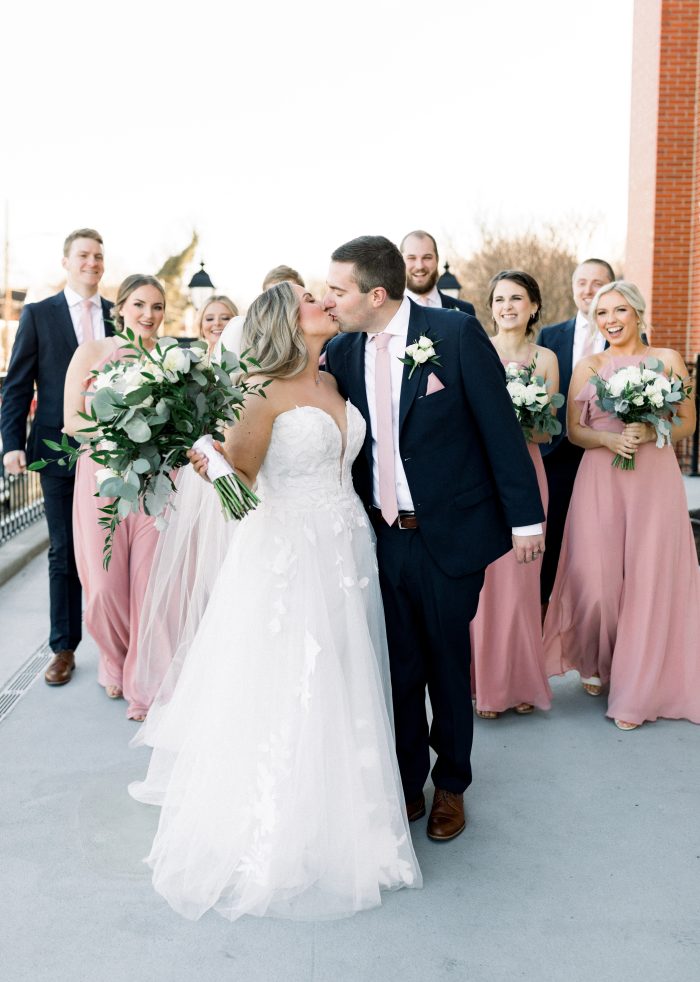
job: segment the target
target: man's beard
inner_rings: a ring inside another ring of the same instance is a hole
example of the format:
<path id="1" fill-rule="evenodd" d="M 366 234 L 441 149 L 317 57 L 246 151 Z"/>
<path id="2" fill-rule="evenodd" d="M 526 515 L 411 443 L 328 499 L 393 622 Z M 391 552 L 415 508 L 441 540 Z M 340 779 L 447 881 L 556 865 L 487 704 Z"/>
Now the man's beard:
<path id="1" fill-rule="evenodd" d="M 438 270 L 436 269 L 428 278 L 418 283 L 415 282 L 411 276 L 407 274 L 407 288 L 417 295 L 424 295 L 430 292 L 436 284 L 438 277 Z"/>

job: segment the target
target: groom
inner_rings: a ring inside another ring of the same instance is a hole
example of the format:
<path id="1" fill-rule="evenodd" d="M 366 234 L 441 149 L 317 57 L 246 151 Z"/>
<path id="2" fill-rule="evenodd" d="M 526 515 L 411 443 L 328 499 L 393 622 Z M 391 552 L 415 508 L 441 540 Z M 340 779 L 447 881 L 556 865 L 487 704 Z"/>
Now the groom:
<path id="1" fill-rule="evenodd" d="M 362 236 L 339 247 L 332 255 L 324 306 L 342 332 L 326 348 L 326 368 L 335 376 L 341 393 L 361 411 L 367 423 L 366 439 L 352 471 L 355 488 L 367 508 L 376 532 L 380 580 L 387 624 L 398 759 L 410 821 L 425 815 L 424 785 L 430 768 L 429 745 L 438 755 L 432 774 L 435 792 L 427 833 L 432 840 L 447 841 L 460 834 L 465 826 L 463 793 L 471 782 L 470 756 L 473 726 L 470 673 L 469 623 L 475 614 L 486 566 L 513 547 L 519 562 L 531 562 L 544 550 L 543 513 L 535 472 L 504 383 L 504 372 L 492 345 L 476 318 L 458 311 L 420 307 L 404 296 L 406 272 L 402 255 L 394 244 L 382 236 Z M 421 338 L 428 338 L 434 348 L 422 348 L 414 359 L 405 350 Z M 434 718 L 429 730 L 424 703 L 427 684 Z"/>

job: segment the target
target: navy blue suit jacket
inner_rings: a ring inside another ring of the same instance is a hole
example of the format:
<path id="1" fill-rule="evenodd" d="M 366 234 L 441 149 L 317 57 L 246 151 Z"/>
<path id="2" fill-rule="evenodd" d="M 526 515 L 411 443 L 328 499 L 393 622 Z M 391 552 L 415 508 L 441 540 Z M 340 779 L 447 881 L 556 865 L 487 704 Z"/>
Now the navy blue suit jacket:
<path id="1" fill-rule="evenodd" d="M 441 300 L 443 308 L 450 309 L 456 309 L 475 317 L 475 306 L 469 302 L 454 298 L 438 290 Z"/>
<path id="2" fill-rule="evenodd" d="M 576 316 L 564 322 L 546 327 L 541 330 L 536 343 L 549 349 L 556 355 L 559 367 L 559 390 L 565 397 L 564 403 L 557 411 L 557 417 L 562 425 L 561 433 L 553 437 L 550 443 L 540 445 L 543 456 L 548 454 L 558 446 L 565 437 L 566 431 L 567 399 L 573 368 L 573 352 Z"/>
<path id="3" fill-rule="evenodd" d="M 540 523 L 544 516 L 534 468 L 505 386 L 504 370 L 492 344 L 477 319 L 465 314 L 419 306 L 411 301 L 407 346 L 426 334 L 436 343 L 440 366 L 428 362 L 416 368 L 409 380 L 410 366 L 404 368 L 400 398 L 399 447 L 420 529 L 432 558 L 447 576 L 461 577 L 483 568 L 512 548 L 511 527 Z M 335 376 L 341 394 L 358 408 L 367 422 L 365 441 L 353 467 L 353 485 L 366 507 L 372 506 L 372 446 L 365 378 L 365 332 L 335 336 L 326 349 L 326 368 Z M 427 396 L 426 388 L 432 373 L 445 387 Z"/>
<path id="4" fill-rule="evenodd" d="M 26 450 L 28 463 L 41 458 L 54 458 L 59 455 L 45 446 L 44 439 L 60 442 L 62 438 L 64 386 L 67 369 L 78 344 L 65 295 L 61 292 L 40 302 L 24 304 L 2 394 L 2 412 L 0 417 L 3 451 Z M 102 298 L 102 305 L 106 336 L 113 335 L 113 329 L 108 320 L 111 315 L 112 304 Z M 34 420 L 28 439 L 26 433 L 27 420 L 36 384 L 37 406 Z M 72 477 L 73 472 L 52 463 L 42 472 L 50 475 Z"/>

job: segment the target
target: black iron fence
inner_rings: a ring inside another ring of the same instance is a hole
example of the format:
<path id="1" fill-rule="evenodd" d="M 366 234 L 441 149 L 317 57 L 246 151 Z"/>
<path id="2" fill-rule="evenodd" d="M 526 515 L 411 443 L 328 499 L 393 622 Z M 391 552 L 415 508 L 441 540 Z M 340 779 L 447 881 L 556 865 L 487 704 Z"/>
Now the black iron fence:
<path id="1" fill-rule="evenodd" d="M 18 475 L 8 475 L 2 463 L 2 449 L 0 445 L 0 546 L 17 534 L 40 519 L 44 516 L 44 502 L 38 473 L 34 472 Z M 0 413 L 1 410 L 2 384 L 4 380 L 4 373 L 0 373 Z"/>

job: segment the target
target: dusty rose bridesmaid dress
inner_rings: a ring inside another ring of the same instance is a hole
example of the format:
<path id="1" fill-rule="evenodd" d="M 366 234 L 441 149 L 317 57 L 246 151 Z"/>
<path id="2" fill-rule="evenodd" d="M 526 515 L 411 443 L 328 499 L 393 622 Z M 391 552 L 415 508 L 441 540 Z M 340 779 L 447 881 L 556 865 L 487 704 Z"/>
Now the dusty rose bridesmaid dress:
<path id="1" fill-rule="evenodd" d="M 548 675 L 562 674 L 573 668 L 584 677 L 599 676 L 603 684 L 610 683 L 607 716 L 637 724 L 660 717 L 684 718 L 700 724 L 700 573 L 680 470 L 672 447 L 656 448 L 655 443 L 645 443 L 636 454 L 634 472 L 611 467 L 612 455 L 606 448 L 586 449 L 578 472 L 569 509 L 557 575 L 544 629 Z M 595 404 L 595 391 L 589 382 L 575 399 L 582 409 L 581 422 L 595 429 L 622 430 L 622 423 L 603 413 Z M 601 372 L 605 378 L 624 365 L 637 364 L 644 356 L 611 359 Z"/>
<path id="2" fill-rule="evenodd" d="M 73 509 L 74 543 L 77 568 L 85 596 L 84 622 L 99 649 L 98 681 L 102 686 L 114 685 L 121 688 L 128 703 L 127 716 L 131 718 L 144 716 L 150 706 L 147 696 L 139 691 L 135 676 L 138 630 L 141 608 L 158 537 L 153 518 L 141 513 L 131 514 L 119 524 L 114 537 L 111 563 L 107 572 L 102 564 L 104 531 L 98 524 L 99 510 L 109 499 L 95 497 L 97 464 L 86 455 L 82 455 L 77 464 Z M 116 349 L 94 367 L 98 368 L 120 356 Z"/>
<path id="3" fill-rule="evenodd" d="M 526 564 L 519 564 L 511 550 L 487 568 L 476 615 L 470 626 L 472 657 L 472 689 L 478 710 L 500 713 L 524 702 L 545 710 L 551 706 L 551 692 L 545 669 L 541 622 L 540 581 L 541 558 Z M 536 472 L 544 509 L 546 514 L 548 499 L 546 475 L 539 446 L 529 443 L 528 447 Z"/>

